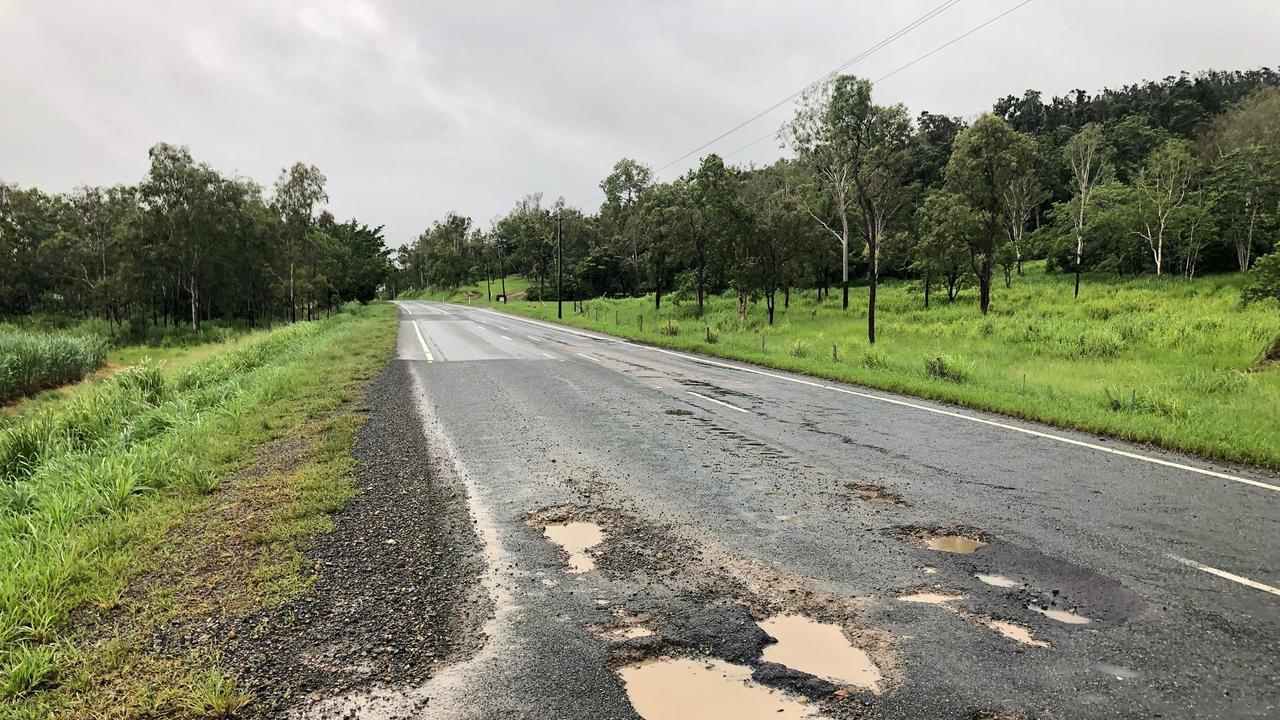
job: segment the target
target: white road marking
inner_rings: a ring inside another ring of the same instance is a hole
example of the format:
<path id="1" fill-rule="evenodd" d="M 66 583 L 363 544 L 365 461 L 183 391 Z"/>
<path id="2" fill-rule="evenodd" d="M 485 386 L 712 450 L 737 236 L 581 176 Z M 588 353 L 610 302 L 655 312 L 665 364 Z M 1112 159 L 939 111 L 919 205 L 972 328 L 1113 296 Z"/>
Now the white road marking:
<path id="1" fill-rule="evenodd" d="M 1055 434 L 929 406 L 870 393 L 782 375 L 749 367 L 740 366 L 652 346 L 643 345 L 615 338 L 585 333 L 544 322 L 509 316 L 511 319 L 591 339 L 607 341 L 636 348 L 645 349 L 713 366 L 740 371 L 794 383 L 833 391 L 999 428 L 1145 462 L 1248 485 L 1280 493 L 1280 486 L 1264 482 L 1132 452 L 1108 447 Z"/>
<path id="2" fill-rule="evenodd" d="M 704 395 L 691 391 L 687 391 L 688 394 L 719 405 L 744 413 L 753 414 L 748 410 Z"/>
<path id="3" fill-rule="evenodd" d="M 553 358 L 554 356 L 548 353 L 544 352 L 540 353 L 545 357 L 549 358 Z"/>
<path id="4" fill-rule="evenodd" d="M 526 336 L 530 341 L 537 342 L 539 341 L 539 339 L 532 336 Z"/>
<path id="5" fill-rule="evenodd" d="M 1275 587 L 1259 582 L 1185 558 L 1172 554 L 1168 554 L 1169 557 L 1182 564 L 1225 579 L 1259 590 L 1275 595 L 1280 596 L 1280 588 Z"/>
<path id="6" fill-rule="evenodd" d="M 512 340 L 513 339 L 508 336 L 502 335 L 501 338 L 502 336 L 505 340 L 512 341 Z"/>
<path id="7" fill-rule="evenodd" d="M 418 321 L 411 321 L 420 344 L 426 356 L 426 360 L 429 364 L 433 362 L 433 356 L 418 325 Z"/>
<path id="8" fill-rule="evenodd" d="M 580 353 L 575 353 L 580 356 L 594 361 L 598 363 L 602 361 L 592 356 L 586 354 Z"/>

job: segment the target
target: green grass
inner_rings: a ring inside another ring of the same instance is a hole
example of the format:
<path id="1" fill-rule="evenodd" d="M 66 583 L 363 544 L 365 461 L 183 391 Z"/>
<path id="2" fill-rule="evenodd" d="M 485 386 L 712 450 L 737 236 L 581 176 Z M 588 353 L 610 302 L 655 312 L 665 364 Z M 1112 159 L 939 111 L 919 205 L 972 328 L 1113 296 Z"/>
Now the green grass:
<path id="1" fill-rule="evenodd" d="M 0 327 L 0 404 L 19 397 L 33 394 L 44 389 L 77 381 L 104 364 L 106 357 L 106 341 L 99 336 L 27 331 Z"/>
<path id="2" fill-rule="evenodd" d="M 1263 353 L 1280 335 L 1280 315 L 1274 307 L 1240 307 L 1241 275 L 1216 276 L 1199 279 L 1086 277 L 1079 301 L 1072 298 L 1072 278 L 1046 274 L 1038 263 L 1008 289 L 997 287 L 989 316 L 978 314 L 975 291 L 966 289 L 953 304 L 935 292 L 932 309 L 924 310 L 919 283 L 885 282 L 878 296 L 878 341 L 873 348 L 866 341 L 866 288 L 851 288 L 851 309 L 842 312 L 837 289 L 820 303 L 812 291 L 793 291 L 789 310 L 779 296 L 775 325 L 769 327 L 762 302 L 750 306 L 746 320 L 739 320 L 734 295 L 710 298 L 706 315 L 696 319 L 692 301 L 665 299 L 661 313 L 654 312 L 652 298 L 586 301 L 584 313 L 574 313 L 566 302 L 564 322 L 653 344 L 699 352 L 919 396 L 1222 459 L 1280 469 L 1280 367 L 1260 361 Z M 555 303 L 512 301 L 505 310 L 554 321 Z M 424 296 L 455 301 L 476 288 Z"/>
<path id="3" fill-rule="evenodd" d="M 378 305 L 350 310 L 325 321 L 289 326 L 210 350 L 207 356 L 170 370 L 150 362 L 121 370 L 94 388 L 52 406 L 8 419 L 0 432 L 0 606 L 0 716 L 17 718 L 224 717 L 248 701 L 209 653 L 157 654 L 149 640 L 155 632 L 219 615 L 246 613 L 306 591 L 309 574 L 303 550 L 310 538 L 332 526 L 328 517 L 353 494 L 350 451 L 363 416 L 357 407 L 361 389 L 388 359 L 396 330 L 394 307 Z"/>

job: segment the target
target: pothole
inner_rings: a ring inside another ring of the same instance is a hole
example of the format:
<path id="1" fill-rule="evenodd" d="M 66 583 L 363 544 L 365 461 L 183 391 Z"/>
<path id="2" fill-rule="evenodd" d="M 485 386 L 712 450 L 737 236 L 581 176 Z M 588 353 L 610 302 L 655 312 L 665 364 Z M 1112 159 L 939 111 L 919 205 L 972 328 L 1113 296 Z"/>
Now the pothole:
<path id="1" fill-rule="evenodd" d="M 691 411 L 683 409 L 669 409 L 665 411 L 666 414 L 676 416 L 692 416 L 694 413 Z"/>
<path id="2" fill-rule="evenodd" d="M 1004 575 L 994 574 L 978 574 L 974 576 L 981 582 L 988 585 L 1001 588 L 1009 588 L 1018 586 L 1020 584 L 1015 580 Z"/>
<path id="3" fill-rule="evenodd" d="M 899 495 L 879 485 L 871 484 L 849 483 L 845 486 L 865 501 L 902 506 L 908 505 Z"/>
<path id="4" fill-rule="evenodd" d="M 945 605 L 946 603 L 964 598 L 964 594 L 942 591 L 919 591 L 897 596 L 898 601 L 926 604 L 939 605 Z"/>
<path id="5" fill-rule="evenodd" d="M 970 554 L 988 543 L 969 537 L 954 535 L 927 537 L 925 543 L 926 547 L 933 550 L 957 554 Z"/>
<path id="6" fill-rule="evenodd" d="M 1005 637 L 1025 645 L 1037 647 L 1050 647 L 1048 642 L 1036 639 L 1030 629 L 1011 621 L 982 618 L 983 624 Z"/>
<path id="7" fill-rule="evenodd" d="M 587 550 L 600 544 L 605 537 L 601 526 L 593 522 L 580 521 L 548 524 L 544 527 L 544 535 L 550 540 L 561 547 L 568 555 L 568 573 L 583 573 L 596 569 L 595 559 Z"/>
<path id="8" fill-rule="evenodd" d="M 817 713 L 808 703 L 754 682 L 751 668 L 717 659 L 664 658 L 623 667 L 618 670 L 630 701 L 637 714 L 648 720 L 702 720 L 713 717 L 735 718 L 741 720 L 808 718 L 815 717 Z"/>
<path id="9" fill-rule="evenodd" d="M 816 621 L 805 616 L 787 614 L 774 616 L 756 624 L 778 642 L 764 648 L 762 660 L 772 662 L 839 684 L 855 686 L 878 691 L 883 675 L 867 653 L 851 644 L 840 626 Z"/>
<path id="10" fill-rule="evenodd" d="M 1036 605 L 1030 605 L 1028 609 L 1032 610 L 1054 620 L 1065 624 L 1078 625 L 1089 624 L 1090 618 L 1069 611 L 1038 606 Z"/>
<path id="11" fill-rule="evenodd" d="M 896 533 L 899 539 L 922 548 L 956 554 L 970 554 L 987 545 L 986 534 L 965 526 L 953 526 L 946 528 L 927 528 L 911 527 L 899 529 Z"/>

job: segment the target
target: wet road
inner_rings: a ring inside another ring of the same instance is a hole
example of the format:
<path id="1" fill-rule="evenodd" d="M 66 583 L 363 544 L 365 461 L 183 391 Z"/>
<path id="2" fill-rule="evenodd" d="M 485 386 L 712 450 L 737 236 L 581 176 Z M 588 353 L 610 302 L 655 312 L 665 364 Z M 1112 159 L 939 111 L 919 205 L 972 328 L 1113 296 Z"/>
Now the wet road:
<path id="1" fill-rule="evenodd" d="M 1280 713 L 1280 478 L 909 398 L 646 347 L 485 310 L 437 303 L 403 302 L 396 361 L 410 364 L 430 440 L 462 478 L 490 570 L 486 579 L 494 605 L 483 651 L 404 693 L 428 707 L 422 717 L 617 718 L 698 716 L 680 693 L 718 697 L 715 682 L 763 692 L 771 717 L 1265 718 Z M 844 675 L 821 664 L 836 657 L 866 659 L 868 675 Z M 777 637 L 788 622 L 812 636 Z"/>

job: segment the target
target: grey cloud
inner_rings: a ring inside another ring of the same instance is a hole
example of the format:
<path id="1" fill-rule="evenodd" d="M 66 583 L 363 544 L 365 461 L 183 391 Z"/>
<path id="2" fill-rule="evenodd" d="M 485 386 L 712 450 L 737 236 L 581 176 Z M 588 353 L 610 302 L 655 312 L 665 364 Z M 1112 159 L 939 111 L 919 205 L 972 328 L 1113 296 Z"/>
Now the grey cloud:
<path id="1" fill-rule="evenodd" d="M 160 140 L 189 144 L 198 158 L 269 185 L 281 167 L 298 159 L 318 164 L 330 179 L 331 207 L 339 215 L 387 225 L 391 242 L 403 242 L 450 209 L 486 222 L 528 191 L 588 203 L 601 176 L 623 154 L 660 166 L 800 87 L 935 6 L 939 0 L 876 2 L 651 1 L 433 2 L 350 0 L 101 3 L 11 0 L 0 6 L 0 99 L 0 179 L 62 191 L 81 183 L 135 182 L 145 173 L 147 146 Z M 880 100 L 967 117 L 988 108 L 997 97 L 1032 87 L 1050 94 L 1128 83 L 1187 70 L 1273 66 L 1273 39 L 1280 35 L 1280 8 L 1269 0 L 1204 3 L 1135 0 L 1131 2 L 1039 0 L 877 87 Z M 966 0 L 849 71 L 877 78 L 1014 4 L 1014 0 Z M 724 154 L 768 132 L 788 117 L 785 107 L 711 148 Z M 780 152 L 770 139 L 730 159 L 739 162 L 769 162 Z"/>

